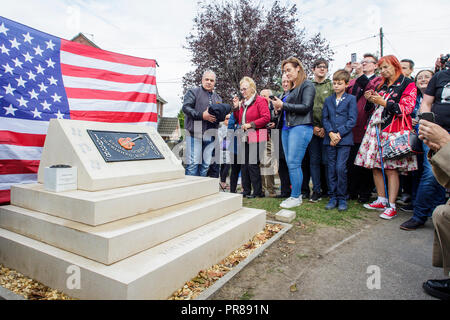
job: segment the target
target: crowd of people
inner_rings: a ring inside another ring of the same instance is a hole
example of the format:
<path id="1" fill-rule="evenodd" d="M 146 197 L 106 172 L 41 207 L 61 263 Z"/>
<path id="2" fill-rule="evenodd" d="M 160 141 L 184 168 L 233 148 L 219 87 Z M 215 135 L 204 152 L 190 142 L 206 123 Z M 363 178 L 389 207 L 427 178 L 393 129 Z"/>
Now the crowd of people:
<path id="1" fill-rule="evenodd" d="M 449 168 L 442 165 L 443 156 L 449 164 L 447 138 L 450 131 L 450 63 L 448 55 L 437 59 L 435 70 L 421 70 L 413 79 L 414 63 L 409 59 L 398 60 L 393 54 L 379 58 L 371 54 L 364 54 L 362 61 L 350 63 L 327 79 L 329 64 L 324 58 L 315 61 L 312 68 L 313 79 L 309 80 L 302 62 L 294 56 L 282 61 L 282 93 L 277 95 L 265 87 L 258 94 L 256 82 L 248 76 L 241 78 L 239 92 L 228 107 L 214 91 L 216 76 L 210 69 L 204 72 L 201 86 L 188 91 L 184 99 L 183 110 L 185 114 L 186 144 L 186 174 L 220 178 L 221 189 L 236 193 L 240 175 L 243 196 L 249 198 L 268 197 L 284 198 L 279 207 L 288 209 L 300 206 L 303 201 L 317 202 L 323 197 L 330 198 L 324 209 L 348 210 L 348 199 L 357 200 L 370 210 L 379 210 L 381 218 L 389 220 L 397 216 L 399 210 L 413 213 L 412 217 L 399 227 L 404 230 L 414 230 L 424 225 L 436 209 L 443 218 L 433 220 L 436 231 L 436 265 L 440 265 L 448 274 L 450 265 L 449 202 L 446 206 L 446 189 L 449 185 Z M 396 137 L 403 135 L 405 131 L 410 133 L 409 140 L 415 131 L 420 136 L 420 150 L 414 150 L 398 157 L 387 157 L 382 146 Z M 450 280 L 424 284 L 424 288 L 444 287 L 443 293 L 450 291 Z M 279 194 L 275 186 L 275 174 L 278 174 L 280 183 Z M 210 112 L 220 106 L 226 111 Z M 370 202 L 373 191 L 377 193 L 374 201 Z M 208 132 L 212 127 L 219 134 Z M 228 186 L 227 179 L 230 170 L 230 177 Z"/>

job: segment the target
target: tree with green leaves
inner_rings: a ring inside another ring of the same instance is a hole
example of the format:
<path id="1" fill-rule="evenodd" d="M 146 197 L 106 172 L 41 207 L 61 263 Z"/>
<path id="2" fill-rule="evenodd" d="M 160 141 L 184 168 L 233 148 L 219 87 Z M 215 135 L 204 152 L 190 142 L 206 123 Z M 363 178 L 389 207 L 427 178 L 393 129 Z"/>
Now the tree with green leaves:
<path id="1" fill-rule="evenodd" d="M 288 6 L 283 6 L 278 1 L 274 1 L 271 8 L 267 9 L 262 5 L 250 0 L 225 0 L 221 1 L 198 2 L 199 9 L 194 21 L 194 28 L 186 38 L 187 44 L 185 48 L 191 52 L 194 69 L 183 77 L 183 87 L 185 91 L 189 88 L 200 85 L 203 72 L 209 68 L 217 74 L 216 91 L 224 100 L 230 102 L 233 95 L 239 91 L 239 81 L 245 76 L 251 76 L 255 81 L 259 90 L 266 88 L 278 91 L 281 75 L 281 61 L 291 56 L 295 56 L 301 60 L 307 72 L 311 70 L 313 61 L 321 57 L 331 61 L 333 53 L 328 43 L 319 33 L 309 38 L 304 28 L 299 27 L 299 18 L 296 5 Z"/>

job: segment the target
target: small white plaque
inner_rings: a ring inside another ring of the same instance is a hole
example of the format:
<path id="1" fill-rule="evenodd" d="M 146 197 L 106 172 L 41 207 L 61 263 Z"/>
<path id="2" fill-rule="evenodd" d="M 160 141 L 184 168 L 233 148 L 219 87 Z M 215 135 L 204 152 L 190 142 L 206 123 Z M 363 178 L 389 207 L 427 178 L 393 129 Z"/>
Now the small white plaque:
<path id="1" fill-rule="evenodd" d="M 47 191 L 57 192 L 73 190 L 77 190 L 77 167 L 63 168 L 57 168 L 45 167 L 44 174 L 44 186 Z"/>

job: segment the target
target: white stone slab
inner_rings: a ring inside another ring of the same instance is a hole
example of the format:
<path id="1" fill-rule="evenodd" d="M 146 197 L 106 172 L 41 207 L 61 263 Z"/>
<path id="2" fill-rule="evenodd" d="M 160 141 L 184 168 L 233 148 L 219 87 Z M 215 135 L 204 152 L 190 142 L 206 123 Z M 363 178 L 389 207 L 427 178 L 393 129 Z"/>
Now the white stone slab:
<path id="1" fill-rule="evenodd" d="M 52 288 L 60 290 L 66 293 L 70 296 L 82 299 L 165 299 L 201 270 L 209 267 L 224 258 L 264 228 L 266 212 L 262 210 L 244 208 L 235 213 L 231 214 L 188 233 L 109 266 L 99 263 L 0 228 L 0 262 L 7 267 L 14 269 Z M 69 289 L 67 283 L 74 285 L 72 281 L 76 275 L 79 269 L 80 289 Z"/>
<path id="2" fill-rule="evenodd" d="M 170 206 L 207 196 L 218 192 L 219 186 L 218 179 L 199 177 L 185 176 L 184 178 L 141 185 L 113 189 L 93 192 L 79 190 L 56 193 L 45 190 L 43 184 L 16 185 L 11 187 L 11 204 L 17 206 L 94 226 L 106 223 Z"/>
<path id="3" fill-rule="evenodd" d="M 242 208 L 242 195 L 226 193 L 217 193 L 217 194 L 177 205 L 94 227 L 22 208 L 14 206 L 0 206 L 0 228 L 8 230 L 71 252 L 108 265 L 128 257 L 213 221 Z"/>
<path id="4" fill-rule="evenodd" d="M 282 222 L 289 223 L 293 221 L 296 217 L 296 212 L 294 211 L 288 210 L 282 209 L 284 210 L 280 210 L 275 216 L 275 219 Z"/>
<path id="5" fill-rule="evenodd" d="M 38 182 L 44 183 L 44 168 L 55 164 L 66 164 L 78 168 L 78 188 L 84 190 L 95 191 L 134 185 L 179 178 L 184 176 L 184 168 L 154 128 L 146 126 L 71 120 L 63 120 L 51 119 L 48 130 L 38 172 Z M 165 158 L 157 160 L 123 161 L 106 163 L 86 130 L 93 130 L 123 132 L 147 133 Z"/>

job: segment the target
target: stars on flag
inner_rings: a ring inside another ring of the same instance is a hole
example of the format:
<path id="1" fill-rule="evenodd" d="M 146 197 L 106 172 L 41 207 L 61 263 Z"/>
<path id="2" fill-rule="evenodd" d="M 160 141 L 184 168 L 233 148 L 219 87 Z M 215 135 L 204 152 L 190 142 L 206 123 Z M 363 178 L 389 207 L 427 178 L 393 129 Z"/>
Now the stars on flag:
<path id="1" fill-rule="evenodd" d="M 47 45 L 47 49 L 54 50 L 54 48 L 55 44 L 51 41 L 53 40 L 48 40 L 50 41 L 45 41 L 45 42 Z"/>
<path id="2" fill-rule="evenodd" d="M 27 53 L 22 55 L 25 57 L 25 61 L 28 62 L 32 63 L 32 61 L 33 57 L 28 53 L 30 52 L 25 52 Z"/>
<path id="3" fill-rule="evenodd" d="M 11 87 L 11 84 L 8 84 L 8 86 L 3 86 L 3 87 L 5 90 L 6 94 L 10 94 L 14 96 L 13 92 L 17 89 Z"/>
<path id="4" fill-rule="evenodd" d="M 32 44 L 31 40 L 35 39 L 30 35 L 29 31 L 28 33 L 23 35 L 24 37 L 24 42 L 29 42 L 27 43 Z"/>
<path id="5" fill-rule="evenodd" d="M 56 79 L 52 76 L 49 78 L 48 79 L 50 83 L 50 85 L 57 85 L 57 79 Z"/>
<path id="6" fill-rule="evenodd" d="M 3 43 L 0 47 L 1 52 L 2 51 L 1 53 L 6 54 L 9 56 L 9 53 L 10 49 L 7 49 Z"/>
<path id="7" fill-rule="evenodd" d="M 10 114 L 14 116 L 15 116 L 15 111 L 19 110 L 18 109 L 13 107 L 11 103 L 9 106 L 10 107 L 3 107 L 6 111 L 6 115 Z"/>
<path id="8" fill-rule="evenodd" d="M 69 117 L 67 102 L 62 99 L 66 99 L 63 84 L 60 80 L 61 74 L 59 63 L 58 39 L 45 37 L 37 31 L 30 29 L 21 30 L 11 25 L 0 17 L 0 117 L 14 117 L 23 119 L 47 121 L 53 118 L 63 119 Z"/>
<path id="9" fill-rule="evenodd" d="M 5 73 L 10 73 L 11 75 L 13 74 L 13 70 L 15 70 L 11 67 L 10 67 L 8 63 L 4 65 L 1 65 L 4 67 Z"/>
<path id="10" fill-rule="evenodd" d="M 22 95 L 19 100 L 18 98 L 17 101 L 19 102 L 19 106 L 28 107 L 27 104 L 29 101 L 25 100 Z"/>
<path id="11" fill-rule="evenodd" d="M 18 42 L 17 41 L 15 37 L 13 40 L 9 40 L 11 43 L 11 48 L 17 48 L 15 49 L 19 50 L 19 46 L 22 45 Z"/>
<path id="12" fill-rule="evenodd" d="M 53 96 L 50 97 L 53 98 L 54 102 L 61 102 L 61 98 L 63 97 L 57 95 L 56 91 Z"/>
<path id="13" fill-rule="evenodd" d="M 18 57 L 16 57 L 16 58 L 12 60 L 15 64 L 15 67 L 17 67 L 24 68 L 22 67 L 23 63 L 23 62 L 20 61 Z"/>
<path id="14" fill-rule="evenodd" d="M 17 86 L 19 87 L 21 86 L 25 88 L 25 84 L 28 82 L 24 80 L 23 81 L 22 76 L 21 76 L 17 79 L 15 80 L 19 83 L 18 84 Z"/>
<path id="15" fill-rule="evenodd" d="M 4 23 L 3 22 L 0 26 L 0 33 L 5 34 L 3 35 L 7 36 L 7 31 L 9 31 L 9 29 L 5 27 Z"/>

